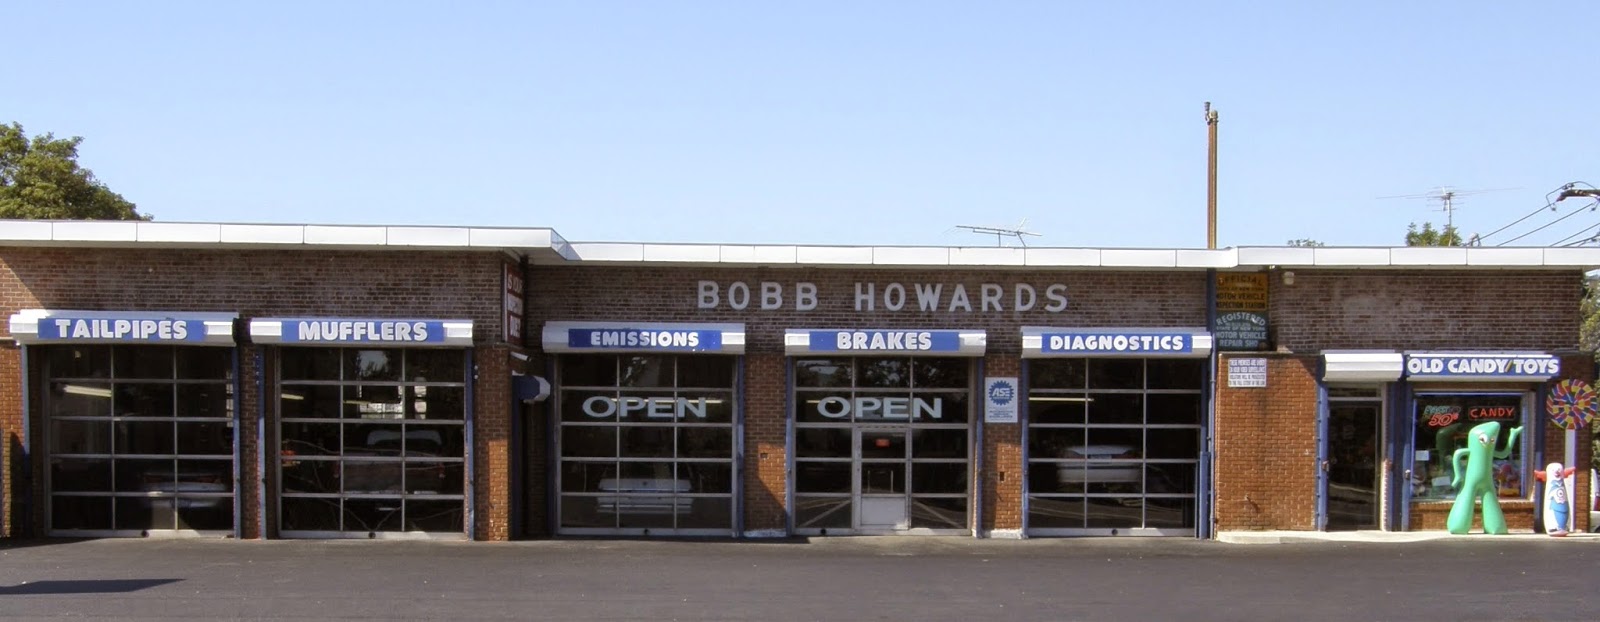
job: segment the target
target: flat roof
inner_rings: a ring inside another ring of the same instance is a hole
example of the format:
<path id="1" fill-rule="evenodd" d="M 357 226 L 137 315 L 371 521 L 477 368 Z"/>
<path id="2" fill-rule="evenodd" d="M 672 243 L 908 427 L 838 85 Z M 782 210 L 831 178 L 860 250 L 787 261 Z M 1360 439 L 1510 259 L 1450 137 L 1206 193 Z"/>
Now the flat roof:
<path id="1" fill-rule="evenodd" d="M 1600 247 L 1233 247 L 1222 249 L 921 246 L 766 245 L 662 243 L 570 242 L 550 228 L 194 223 L 102 221 L 0 220 L 0 246 L 133 248 L 298 249 L 497 251 L 526 256 L 535 264 L 658 265 L 808 267 L 1083 268 L 1146 270 L 1175 270 L 1287 268 L 1480 268 L 1484 269 L 1585 270 L 1600 268 Z"/>

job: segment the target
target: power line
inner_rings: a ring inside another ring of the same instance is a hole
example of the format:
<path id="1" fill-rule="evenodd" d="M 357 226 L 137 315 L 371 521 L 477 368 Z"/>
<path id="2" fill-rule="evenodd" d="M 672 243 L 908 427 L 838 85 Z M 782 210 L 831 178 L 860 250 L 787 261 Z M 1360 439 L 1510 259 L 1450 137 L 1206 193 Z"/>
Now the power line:
<path id="1" fill-rule="evenodd" d="M 1536 209 L 1522 217 L 1487 234 L 1475 236 L 1476 242 L 1481 244 L 1483 240 L 1500 233 L 1540 213 L 1546 209 L 1556 210 L 1555 204 L 1561 199 L 1554 197 L 1560 193 L 1570 189 L 1576 182 L 1566 184 L 1546 194 L 1547 201 L 1546 205 Z"/>
<path id="2" fill-rule="evenodd" d="M 1590 231 L 1600 227 L 1600 221 L 1581 230 L 1576 233 L 1552 244 L 1552 246 L 1577 246 L 1594 240 L 1595 236 L 1591 236 L 1577 241 L 1569 243 L 1573 239 L 1583 235 Z"/>
<path id="3" fill-rule="evenodd" d="M 1584 210 L 1578 209 L 1537 228 L 1498 244 L 1497 246 L 1504 246 L 1547 228 L 1575 215 L 1582 213 Z M 1595 211 L 1597 205 L 1600 205 L 1600 200 L 1593 204 L 1591 204 L 1588 211 Z"/>

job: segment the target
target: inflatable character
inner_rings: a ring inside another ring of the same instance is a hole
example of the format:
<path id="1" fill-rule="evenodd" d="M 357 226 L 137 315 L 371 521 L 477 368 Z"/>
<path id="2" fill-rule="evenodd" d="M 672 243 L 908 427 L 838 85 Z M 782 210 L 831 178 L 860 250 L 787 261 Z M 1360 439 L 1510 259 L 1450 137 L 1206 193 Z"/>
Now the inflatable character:
<path id="1" fill-rule="evenodd" d="M 1508 443 L 1504 449 L 1496 449 L 1501 423 L 1491 421 L 1473 427 L 1468 434 L 1467 447 L 1456 450 L 1452 458 L 1453 473 L 1452 487 L 1458 492 L 1447 521 L 1448 532 L 1452 534 L 1465 534 L 1470 531 L 1476 502 L 1481 497 L 1484 531 L 1488 534 L 1504 535 L 1508 532 L 1502 511 L 1498 504 L 1498 492 L 1493 475 L 1493 459 L 1508 459 L 1521 433 L 1522 427 L 1511 428 Z M 1468 461 L 1464 473 L 1461 464 L 1463 457 Z"/>
<path id="2" fill-rule="evenodd" d="M 1567 535 L 1567 528 L 1570 512 L 1570 506 L 1567 481 L 1574 473 L 1576 468 L 1563 468 L 1561 463 L 1550 463 L 1544 471 L 1535 474 L 1539 480 L 1545 482 L 1544 508 L 1544 520 L 1545 530 L 1548 535 L 1555 537 Z"/>

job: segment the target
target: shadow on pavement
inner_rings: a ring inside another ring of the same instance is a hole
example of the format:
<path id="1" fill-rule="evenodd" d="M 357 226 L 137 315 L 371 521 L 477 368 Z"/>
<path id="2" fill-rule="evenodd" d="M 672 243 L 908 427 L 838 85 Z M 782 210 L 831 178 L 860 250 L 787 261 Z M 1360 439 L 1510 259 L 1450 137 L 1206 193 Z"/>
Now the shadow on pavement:
<path id="1" fill-rule="evenodd" d="M 0 586 L 0 595 L 30 595 L 128 593 L 178 582 L 182 579 L 106 579 L 94 580 L 47 580 L 13 586 Z"/>

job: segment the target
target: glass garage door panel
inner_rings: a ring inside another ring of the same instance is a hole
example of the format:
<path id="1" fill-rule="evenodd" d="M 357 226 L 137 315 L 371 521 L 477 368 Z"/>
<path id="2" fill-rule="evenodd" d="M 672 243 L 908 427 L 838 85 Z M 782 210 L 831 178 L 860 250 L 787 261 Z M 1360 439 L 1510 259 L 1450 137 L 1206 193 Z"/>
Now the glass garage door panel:
<path id="1" fill-rule="evenodd" d="M 1029 361 L 1028 490 L 1028 530 L 1040 535 L 1112 534 L 1192 535 L 1195 528 L 1196 480 L 1200 448 L 1204 360 L 1078 359 L 1045 359 Z"/>
<path id="2" fill-rule="evenodd" d="M 466 385 L 465 352 L 459 349 L 285 348 L 279 349 L 279 529 L 288 537 L 373 537 L 397 535 L 459 537 L 465 535 Z"/>
<path id="3" fill-rule="evenodd" d="M 557 363 L 556 409 L 559 414 L 558 531 L 571 534 L 727 535 L 733 533 L 734 382 L 735 358 L 721 355 L 578 354 L 561 356 Z"/>
<path id="4" fill-rule="evenodd" d="M 234 447 L 233 350 L 226 348 L 159 346 L 62 345 L 41 347 L 44 359 L 48 502 L 50 532 L 62 535 L 137 535 L 155 532 L 230 533 L 234 528 Z"/>

